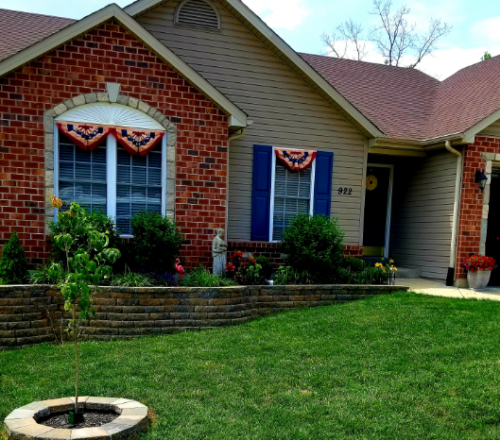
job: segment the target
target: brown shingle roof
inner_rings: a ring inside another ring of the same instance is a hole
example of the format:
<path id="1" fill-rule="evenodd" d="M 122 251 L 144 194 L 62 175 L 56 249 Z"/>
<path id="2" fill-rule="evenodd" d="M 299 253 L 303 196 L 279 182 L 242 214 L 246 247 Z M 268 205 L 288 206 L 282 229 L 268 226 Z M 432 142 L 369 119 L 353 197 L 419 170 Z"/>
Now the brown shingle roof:
<path id="1" fill-rule="evenodd" d="M 75 20 L 63 18 L 4 9 L 0 9 L 0 61 L 13 55 L 69 25 L 75 22 Z"/>
<path id="2" fill-rule="evenodd" d="M 309 54 L 300 54 L 318 73 L 388 137 L 419 140 L 426 140 L 453 134 L 464 132 L 500 109 L 500 56 L 465 68 L 442 82 L 418 70 Z M 75 22 L 71 19 L 0 9 L 0 62 Z"/>
<path id="3" fill-rule="evenodd" d="M 471 128 L 495 112 L 500 109 L 500 56 L 487 60 L 464 68 L 442 82 L 439 87 L 435 100 L 435 104 L 427 132 L 428 139 L 449 134 L 462 133 Z"/>
<path id="4" fill-rule="evenodd" d="M 464 132 L 500 109 L 500 56 L 478 63 L 461 70 L 442 82 L 429 76 L 418 70 L 316 55 L 300 54 L 306 61 L 388 137 L 421 140 L 427 140 Z"/>
<path id="5" fill-rule="evenodd" d="M 432 113 L 434 98 L 441 83 L 437 80 L 416 69 L 403 68 L 359 61 L 349 60 L 317 55 L 300 54 L 308 63 L 387 136 L 398 138 L 420 139 L 425 136 L 429 118 Z"/>

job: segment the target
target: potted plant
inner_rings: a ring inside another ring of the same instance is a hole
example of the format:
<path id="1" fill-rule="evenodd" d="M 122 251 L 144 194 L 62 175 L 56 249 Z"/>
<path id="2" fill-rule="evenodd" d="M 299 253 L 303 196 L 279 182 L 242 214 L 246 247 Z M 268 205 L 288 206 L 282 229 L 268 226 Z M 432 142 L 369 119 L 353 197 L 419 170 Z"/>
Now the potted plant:
<path id="1" fill-rule="evenodd" d="M 480 255 L 472 255 L 465 259 L 463 264 L 467 271 L 467 278 L 470 289 L 477 290 L 483 290 L 489 283 L 491 276 L 491 271 L 495 269 L 497 266 L 494 258 Z"/>

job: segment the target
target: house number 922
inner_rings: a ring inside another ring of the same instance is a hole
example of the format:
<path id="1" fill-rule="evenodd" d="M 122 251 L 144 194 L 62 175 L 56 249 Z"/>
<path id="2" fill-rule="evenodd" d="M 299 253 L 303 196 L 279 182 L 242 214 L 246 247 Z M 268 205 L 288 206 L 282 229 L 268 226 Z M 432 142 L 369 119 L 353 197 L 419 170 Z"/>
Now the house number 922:
<path id="1" fill-rule="evenodd" d="M 341 195 L 352 195 L 353 188 L 344 188 L 340 187 L 338 190 L 338 194 Z"/>

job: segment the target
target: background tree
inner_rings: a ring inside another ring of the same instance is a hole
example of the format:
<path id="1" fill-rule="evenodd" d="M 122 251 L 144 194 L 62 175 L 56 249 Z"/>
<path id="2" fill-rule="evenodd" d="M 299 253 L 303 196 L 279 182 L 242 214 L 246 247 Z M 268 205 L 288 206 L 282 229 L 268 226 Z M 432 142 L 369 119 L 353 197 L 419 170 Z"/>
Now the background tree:
<path id="1" fill-rule="evenodd" d="M 324 33 L 322 35 L 323 42 L 327 45 L 330 52 L 334 54 L 338 58 L 345 58 L 349 59 L 353 58 L 359 61 L 363 60 L 367 52 L 366 45 L 366 41 L 361 38 L 364 30 L 360 23 L 355 23 L 351 18 L 349 20 L 339 25 L 331 35 Z M 355 54 L 354 58 L 349 51 L 349 50 Z"/>
<path id="2" fill-rule="evenodd" d="M 481 61 L 485 61 L 492 58 L 492 56 L 487 50 L 482 57 L 481 60 Z"/>
<path id="3" fill-rule="evenodd" d="M 449 24 L 431 17 L 427 31 L 421 32 L 417 29 L 416 24 L 409 21 L 411 11 L 407 4 L 392 12 L 392 0 L 373 0 L 373 9 L 371 14 L 377 17 L 378 24 L 374 26 L 367 35 L 363 37 L 363 29 L 361 25 L 354 23 L 351 19 L 337 27 L 335 32 L 331 35 L 323 34 L 322 39 L 328 47 L 330 54 L 339 58 L 352 58 L 362 60 L 367 54 L 366 42 L 370 41 L 374 43 L 379 54 L 383 56 L 385 64 L 398 67 L 404 58 L 412 55 L 413 61 L 406 67 L 415 68 L 427 56 L 436 50 L 437 41 L 450 33 L 452 28 Z"/>

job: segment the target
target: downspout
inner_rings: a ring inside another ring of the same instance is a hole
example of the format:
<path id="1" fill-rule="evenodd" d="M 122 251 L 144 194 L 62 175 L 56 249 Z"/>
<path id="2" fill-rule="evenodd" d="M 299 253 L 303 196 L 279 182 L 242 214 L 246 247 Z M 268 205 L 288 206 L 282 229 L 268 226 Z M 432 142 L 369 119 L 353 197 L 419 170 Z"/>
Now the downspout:
<path id="1" fill-rule="evenodd" d="M 446 286 L 454 286 L 457 257 L 458 237 L 461 192 L 462 172 L 462 153 L 453 148 L 450 141 L 446 141 L 445 146 L 448 151 L 457 157 L 457 163 L 455 187 L 455 192 L 453 216 L 452 230 L 451 247 L 450 259 L 446 282 Z"/>
<path id="2" fill-rule="evenodd" d="M 228 226 L 229 212 L 229 176 L 230 168 L 229 153 L 230 143 L 237 140 L 242 138 L 245 134 L 246 128 L 242 127 L 237 133 L 233 134 L 228 137 L 228 149 L 227 164 L 226 171 L 227 169 L 226 186 L 226 206 L 225 221 L 226 229 L 225 227 L 226 241 L 227 241 Z"/>

